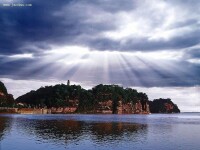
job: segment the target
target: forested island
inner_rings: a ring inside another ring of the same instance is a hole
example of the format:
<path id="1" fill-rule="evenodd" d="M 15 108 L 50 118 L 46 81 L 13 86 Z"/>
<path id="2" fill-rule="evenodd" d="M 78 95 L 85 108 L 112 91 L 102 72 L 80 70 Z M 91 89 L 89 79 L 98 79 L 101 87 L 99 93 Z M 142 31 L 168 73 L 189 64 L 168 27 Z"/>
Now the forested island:
<path id="1" fill-rule="evenodd" d="M 137 90 L 130 88 L 124 88 L 118 85 L 106 85 L 100 84 L 96 86 L 91 89 L 87 90 L 83 88 L 79 85 L 70 85 L 70 81 L 68 80 L 67 84 L 60 84 L 53 86 L 48 86 L 42 87 L 35 91 L 31 91 L 19 97 L 15 101 L 12 95 L 7 93 L 7 89 L 1 81 L 0 84 L 0 107 L 13 107 L 18 110 L 15 112 L 32 112 L 36 109 L 38 113 L 89 113 L 112 114 L 138 114 L 161 113 L 179 113 L 180 111 L 177 105 L 172 102 L 171 99 L 162 99 L 162 98 L 150 101 L 146 93 L 138 92 Z M 38 110 L 42 109 L 42 111 Z"/>

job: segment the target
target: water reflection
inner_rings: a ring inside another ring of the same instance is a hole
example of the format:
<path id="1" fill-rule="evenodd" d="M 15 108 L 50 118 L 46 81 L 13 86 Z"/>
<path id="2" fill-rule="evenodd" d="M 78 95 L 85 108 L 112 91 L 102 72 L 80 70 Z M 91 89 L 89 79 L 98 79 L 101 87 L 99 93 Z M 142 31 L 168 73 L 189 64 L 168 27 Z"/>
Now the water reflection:
<path id="1" fill-rule="evenodd" d="M 106 140 L 107 141 L 120 140 L 124 138 L 125 135 L 127 139 L 128 137 L 133 136 L 137 137 L 137 134 L 142 135 L 140 134 L 144 135 L 146 133 L 147 125 L 135 124 L 126 123 L 118 122 L 107 122 L 105 123 L 96 123 L 92 124 L 91 130 L 92 132 L 93 138 L 96 138 L 96 140 L 103 142 Z"/>
<path id="2" fill-rule="evenodd" d="M 90 139 L 93 141 L 98 142 L 102 142 L 106 141 L 107 142 L 119 140 L 123 139 L 125 135 L 127 139 L 128 138 L 131 137 L 136 137 L 139 135 L 144 137 L 146 133 L 147 129 L 147 125 L 136 124 L 117 122 L 86 122 L 74 120 L 25 120 L 17 121 L 18 126 L 20 131 L 22 128 L 24 132 L 29 135 L 34 137 L 35 136 L 40 139 L 41 142 L 50 142 L 50 141 L 57 144 L 61 144 L 76 143 L 84 139 Z"/>
<path id="3" fill-rule="evenodd" d="M 6 117 L 3 116 L 2 118 L 0 115 L 0 141 L 3 140 L 4 136 L 5 136 L 6 132 L 9 132 L 11 127 L 12 121 L 10 118 Z"/>
<path id="4" fill-rule="evenodd" d="M 200 145 L 199 143 L 200 135 L 199 119 L 193 118 L 187 119 L 188 115 L 180 114 L 179 119 L 173 115 L 152 115 L 148 117 L 143 115 L 131 115 L 133 116 L 126 115 L 120 116 L 112 115 L 108 116 L 90 115 L 0 115 L 0 150 L 8 150 L 12 149 L 19 150 L 52 149 L 62 150 L 69 149 L 71 150 L 84 149 L 90 150 L 95 149 L 100 149 L 104 150 L 109 149 L 114 149 L 118 150 L 125 149 L 149 150 L 160 149 L 164 150 L 175 149 L 180 149 L 184 150 L 191 149 L 199 149 Z"/>
<path id="5" fill-rule="evenodd" d="M 38 139 L 38 141 L 45 142 L 53 142 L 57 144 L 60 143 L 65 143 L 69 141 L 78 140 L 79 140 L 83 133 L 83 126 L 81 122 L 79 122 L 71 120 L 26 120 L 22 121 L 17 121 L 17 125 L 19 128 L 19 130 L 23 129 L 23 131 L 21 131 L 26 133 L 24 134 L 27 134 Z"/>

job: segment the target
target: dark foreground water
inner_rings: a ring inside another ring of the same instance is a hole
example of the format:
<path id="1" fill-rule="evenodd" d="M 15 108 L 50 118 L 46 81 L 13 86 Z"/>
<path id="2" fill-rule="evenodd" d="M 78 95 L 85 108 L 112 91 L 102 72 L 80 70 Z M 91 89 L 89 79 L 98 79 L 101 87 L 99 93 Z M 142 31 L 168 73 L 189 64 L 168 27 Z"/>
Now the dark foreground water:
<path id="1" fill-rule="evenodd" d="M 69 149 L 92 150 L 104 150 L 108 149 L 121 150 L 127 150 L 131 149 L 138 150 L 200 150 L 200 113 L 183 113 L 179 114 L 173 114 L 169 115 L 165 114 L 153 115 L 0 115 L 0 150 L 48 150 L 52 149 L 59 150 Z"/>

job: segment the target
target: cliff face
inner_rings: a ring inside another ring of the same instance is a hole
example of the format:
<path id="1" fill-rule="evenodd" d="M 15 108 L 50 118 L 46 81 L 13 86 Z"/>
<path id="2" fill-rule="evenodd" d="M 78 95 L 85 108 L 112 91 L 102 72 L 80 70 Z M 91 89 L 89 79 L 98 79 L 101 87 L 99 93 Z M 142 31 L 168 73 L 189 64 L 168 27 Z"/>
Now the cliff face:
<path id="1" fill-rule="evenodd" d="M 14 104 L 14 100 L 13 95 L 7 93 L 7 90 L 3 83 L 0 81 L 0 107 L 11 106 Z"/>
<path id="2" fill-rule="evenodd" d="M 117 114 L 148 114 L 150 113 L 149 109 L 149 105 L 147 101 L 143 103 L 142 104 L 140 100 L 139 100 L 134 104 L 130 102 L 128 103 L 124 103 L 121 101 L 119 101 L 119 104 L 117 108 Z"/>
<path id="3" fill-rule="evenodd" d="M 57 114 L 64 114 L 71 113 L 75 113 L 77 109 L 79 104 L 79 100 L 77 99 L 73 100 L 69 100 L 65 103 L 67 103 L 67 106 L 59 107 L 52 107 L 48 109 L 48 113 Z"/>
<path id="4" fill-rule="evenodd" d="M 180 111 L 177 105 L 172 102 L 171 99 L 157 99 L 153 101 L 141 101 L 139 100 L 134 104 L 130 102 L 124 103 L 121 101 L 118 102 L 117 108 L 115 112 L 114 113 L 113 102 L 110 100 L 108 100 L 103 102 L 99 102 L 95 108 L 94 107 L 94 111 L 95 113 L 108 114 L 113 114 L 111 113 L 118 114 L 140 114 L 159 113 L 180 113 Z"/>
<path id="5" fill-rule="evenodd" d="M 150 101 L 150 112 L 153 113 L 180 113 L 180 111 L 177 105 L 172 102 L 171 99 L 155 99 L 154 101 Z"/>
<path id="6" fill-rule="evenodd" d="M 126 103 L 124 103 L 121 101 L 118 102 L 117 107 L 115 112 L 114 110 L 116 109 L 112 106 L 114 106 L 112 100 L 106 100 L 108 101 L 100 102 L 99 102 L 94 110 L 96 110 L 93 112 L 97 113 L 106 114 L 113 114 L 111 113 L 116 114 L 148 114 L 150 113 L 149 109 L 149 105 L 148 102 L 141 103 L 141 101 L 136 101 L 138 102 L 134 104 L 130 102 Z"/>
<path id="7" fill-rule="evenodd" d="M 113 113 L 113 104 L 112 100 L 106 100 L 108 101 L 98 102 L 99 103 L 95 106 L 94 111 L 96 113 L 111 114 Z"/>
<path id="8" fill-rule="evenodd" d="M 31 91 L 17 98 L 16 101 L 19 103 L 27 104 L 27 106 L 31 106 L 33 108 L 46 108 L 50 109 L 52 113 L 90 113 L 113 114 L 138 114 L 159 113 L 169 113 L 180 112 L 177 106 L 170 101 L 154 101 L 152 102 L 148 100 L 146 93 L 138 92 L 137 90 L 129 88 L 124 88 L 117 85 L 104 85 L 100 84 L 91 89 L 87 90 L 83 89 L 80 85 L 70 85 L 68 82 L 68 85 L 60 84 L 59 85 L 42 87 L 35 91 Z"/>

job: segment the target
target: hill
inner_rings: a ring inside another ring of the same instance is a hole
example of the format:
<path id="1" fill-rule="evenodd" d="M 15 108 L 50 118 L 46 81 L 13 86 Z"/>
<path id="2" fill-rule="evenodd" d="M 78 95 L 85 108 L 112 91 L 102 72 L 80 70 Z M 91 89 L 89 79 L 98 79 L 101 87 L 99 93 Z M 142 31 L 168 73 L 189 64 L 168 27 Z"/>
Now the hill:
<path id="1" fill-rule="evenodd" d="M 150 108 L 151 113 L 180 113 L 180 111 L 177 105 L 172 102 L 171 99 L 167 98 L 169 99 L 165 99 L 159 98 L 161 99 L 156 99 L 153 101 L 151 101 L 149 102 Z"/>
<path id="2" fill-rule="evenodd" d="M 0 107 L 9 107 L 13 106 L 15 101 L 14 100 L 13 95 L 9 94 L 8 93 L 6 88 L 4 84 L 0 81 Z"/>
<path id="3" fill-rule="evenodd" d="M 158 113 L 156 112 L 163 113 L 170 113 L 181 112 L 176 109 L 170 109 L 171 107 L 167 108 L 169 101 L 173 106 L 177 106 L 170 101 L 161 100 L 164 106 L 162 106 L 157 100 L 153 101 L 154 102 L 149 101 L 148 97 L 145 93 L 139 92 L 137 90 L 129 88 L 124 88 L 120 86 L 116 85 L 105 85 L 101 84 L 96 86 L 89 90 L 83 89 L 80 85 L 58 84 L 59 85 L 42 87 L 35 91 L 31 91 L 17 98 L 16 101 L 24 104 L 30 107 L 44 107 L 51 108 L 52 112 L 57 113 L 71 113 L 75 112 L 80 113 L 114 113 L 120 114 L 143 113 L 151 113 L 149 112 Z M 160 107 L 156 110 L 155 107 Z M 164 110 L 163 107 L 167 107 Z M 169 109 L 171 111 L 165 111 Z"/>
<path id="4" fill-rule="evenodd" d="M 4 83 L 0 81 L 0 93 L 7 94 L 8 94 L 7 91 L 7 90 L 4 84 L 2 84 Z"/>

